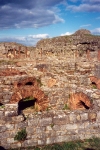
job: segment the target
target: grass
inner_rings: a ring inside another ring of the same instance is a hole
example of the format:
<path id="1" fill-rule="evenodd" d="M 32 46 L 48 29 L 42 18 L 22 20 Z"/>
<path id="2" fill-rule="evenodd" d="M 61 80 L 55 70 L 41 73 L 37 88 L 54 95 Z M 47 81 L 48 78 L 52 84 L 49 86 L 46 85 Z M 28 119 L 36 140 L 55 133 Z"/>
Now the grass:
<path id="1" fill-rule="evenodd" d="M 31 97 L 27 97 L 23 99 L 23 101 L 27 101 L 34 100 L 34 97 L 30 96 Z"/>
<path id="2" fill-rule="evenodd" d="M 67 105 L 69 104 L 65 104 L 63 108 L 63 110 L 70 110 L 69 106 Z"/>
<path id="3" fill-rule="evenodd" d="M 40 87 L 43 85 L 40 78 L 38 78 L 37 81 Z"/>
<path id="4" fill-rule="evenodd" d="M 94 84 L 91 85 L 93 89 L 97 89 L 97 86 Z"/>
<path id="5" fill-rule="evenodd" d="M 43 146 L 33 147 L 22 148 L 10 149 L 8 150 L 100 150 L 100 138 L 94 138 L 96 137 L 93 138 L 79 141 L 67 142 L 55 144 Z"/>

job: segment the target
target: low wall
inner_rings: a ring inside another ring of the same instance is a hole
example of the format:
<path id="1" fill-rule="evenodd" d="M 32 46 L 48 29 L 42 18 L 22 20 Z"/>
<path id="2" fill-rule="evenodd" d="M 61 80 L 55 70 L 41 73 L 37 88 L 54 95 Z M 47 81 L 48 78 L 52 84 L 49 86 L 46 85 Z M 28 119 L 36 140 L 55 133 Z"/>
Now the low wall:
<path id="1" fill-rule="evenodd" d="M 4 106 L 1 106 L 0 111 L 0 145 L 5 148 L 12 148 L 25 147 L 32 146 L 45 145 L 54 143 L 71 141 L 75 140 L 86 139 L 90 138 L 94 136 L 96 137 L 100 137 L 100 111 L 96 109 L 91 109 L 82 111 L 80 110 L 73 111 L 67 110 L 61 110 L 57 111 L 53 110 L 49 110 L 42 112 L 36 112 L 27 116 L 26 119 L 21 115 L 17 116 L 15 113 L 14 108 L 16 111 L 17 104 L 8 104 Z M 27 136 L 26 140 L 22 142 L 15 141 L 14 138 L 18 131 L 25 128 L 26 128 Z"/>

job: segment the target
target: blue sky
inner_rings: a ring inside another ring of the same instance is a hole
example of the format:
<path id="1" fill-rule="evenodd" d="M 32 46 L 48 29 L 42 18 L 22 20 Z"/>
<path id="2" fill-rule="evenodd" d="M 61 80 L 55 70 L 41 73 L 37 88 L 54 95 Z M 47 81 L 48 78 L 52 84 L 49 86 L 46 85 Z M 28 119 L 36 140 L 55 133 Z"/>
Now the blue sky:
<path id="1" fill-rule="evenodd" d="M 44 38 L 50 38 L 58 36 L 67 35 L 69 35 L 80 29 L 86 29 L 90 30 L 92 34 L 96 34 L 100 35 L 100 0 L 0 0 L 0 42 L 14 42 L 21 43 L 25 45 L 32 46 L 36 45 L 37 41 L 38 41 Z"/>

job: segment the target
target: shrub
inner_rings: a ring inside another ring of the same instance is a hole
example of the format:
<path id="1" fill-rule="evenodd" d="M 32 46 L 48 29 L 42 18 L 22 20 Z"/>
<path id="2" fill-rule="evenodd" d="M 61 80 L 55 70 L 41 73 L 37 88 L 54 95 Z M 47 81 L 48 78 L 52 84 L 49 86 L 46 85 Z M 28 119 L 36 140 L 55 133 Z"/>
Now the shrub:
<path id="1" fill-rule="evenodd" d="M 18 131 L 14 138 L 14 140 L 20 141 L 24 141 L 25 140 L 27 136 L 26 129 L 21 129 L 23 130 Z"/>

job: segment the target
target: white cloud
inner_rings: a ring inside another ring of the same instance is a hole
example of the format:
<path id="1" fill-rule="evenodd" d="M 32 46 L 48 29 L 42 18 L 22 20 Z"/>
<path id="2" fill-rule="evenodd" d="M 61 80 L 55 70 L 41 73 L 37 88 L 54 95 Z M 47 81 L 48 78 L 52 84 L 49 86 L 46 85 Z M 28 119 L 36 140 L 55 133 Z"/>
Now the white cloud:
<path id="1" fill-rule="evenodd" d="M 71 10 L 79 12 L 77 11 L 84 11 L 85 12 L 86 11 L 90 12 L 95 11 L 93 12 L 97 11 L 95 12 L 100 12 L 100 5 L 96 5 L 95 3 L 95 5 L 87 4 L 81 4 L 78 6 L 74 5 L 70 5 L 66 8 L 68 9 L 72 9 Z"/>
<path id="2" fill-rule="evenodd" d="M 82 0 L 78 1 L 78 4 L 77 1 L 78 0 L 71 0 L 69 1 L 74 1 L 72 2 L 76 1 L 76 3 L 73 4 L 75 5 L 70 4 L 70 2 L 67 6 L 67 9 L 70 10 L 77 12 L 79 11 L 80 12 L 84 11 L 83 12 L 89 11 L 87 12 L 100 12 L 100 0 Z"/>
<path id="3" fill-rule="evenodd" d="M 61 36 L 69 35 L 73 34 L 70 32 L 65 32 L 67 33 L 62 33 Z"/>
<path id="4" fill-rule="evenodd" d="M 70 1 L 75 3 L 76 2 L 80 0 L 70 0 Z"/>
<path id="5" fill-rule="evenodd" d="M 100 19 L 100 17 L 95 18 L 98 19 Z"/>
<path id="6" fill-rule="evenodd" d="M 0 37 L 0 41 L 3 42 L 3 41 L 12 42 L 20 43 L 25 45 L 29 45 L 27 46 L 32 45 L 32 46 L 36 45 L 37 42 L 42 39 L 48 38 L 50 36 L 47 34 L 36 34 L 38 35 L 33 35 L 23 36 L 9 37 L 2 37 L 4 38 Z"/>
<path id="7" fill-rule="evenodd" d="M 50 36 L 47 34 L 39 34 L 35 35 L 28 35 L 29 38 L 36 39 L 41 39 L 48 38 Z"/>
<path id="8" fill-rule="evenodd" d="M 90 31 L 92 32 L 90 33 L 95 34 L 100 34 L 100 28 L 96 28 Z"/>
<path id="9" fill-rule="evenodd" d="M 91 25 L 92 24 L 88 24 L 84 25 L 79 26 L 81 27 L 90 27 Z"/>
<path id="10" fill-rule="evenodd" d="M 85 0 L 82 0 L 82 2 L 95 3 L 99 3 L 100 1 L 100 0 L 87 0 L 89 1 Z"/>

